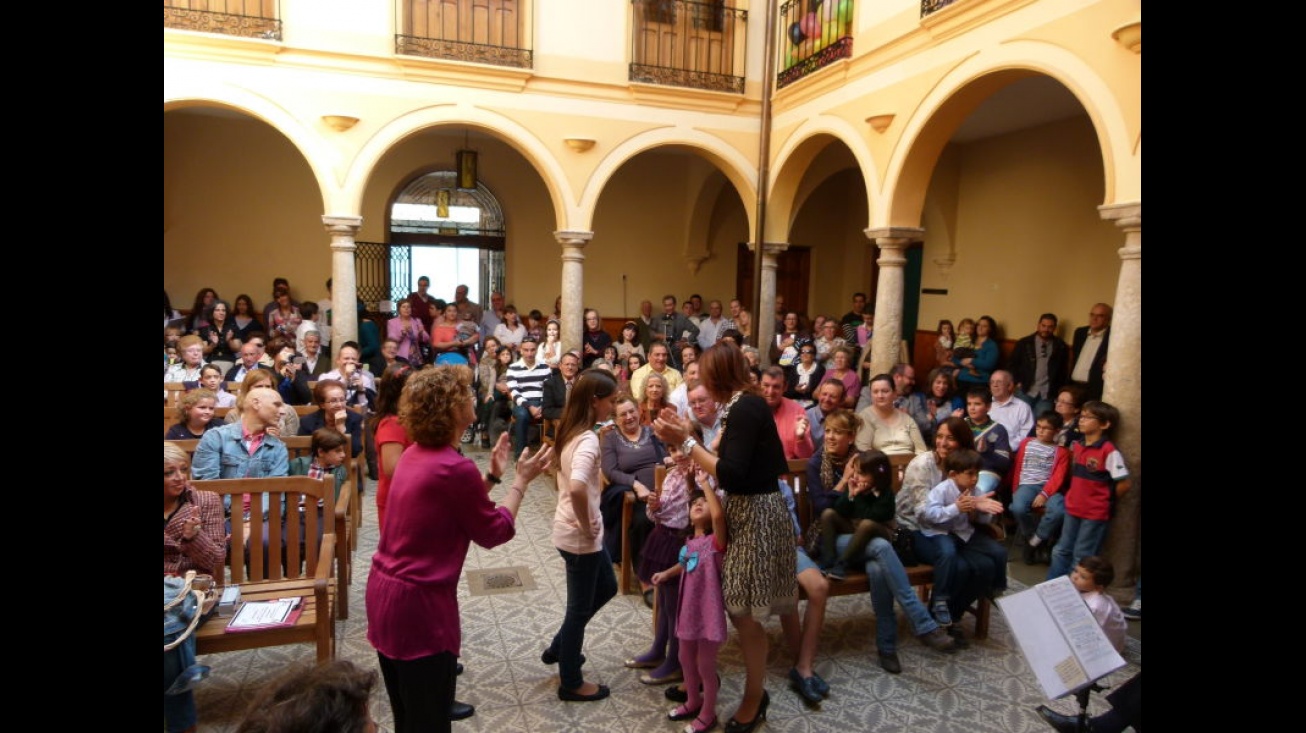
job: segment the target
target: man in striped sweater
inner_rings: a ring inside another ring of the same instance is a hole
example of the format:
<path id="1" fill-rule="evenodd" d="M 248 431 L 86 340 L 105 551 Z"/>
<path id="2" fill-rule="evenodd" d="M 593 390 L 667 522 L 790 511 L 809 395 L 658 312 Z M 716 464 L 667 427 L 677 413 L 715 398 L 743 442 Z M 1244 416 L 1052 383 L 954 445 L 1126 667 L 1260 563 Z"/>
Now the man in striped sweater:
<path id="1" fill-rule="evenodd" d="M 528 335 L 522 341 L 520 345 L 521 358 L 509 365 L 507 375 L 510 396 L 513 402 L 513 414 L 514 418 L 512 444 L 514 460 L 522 451 L 527 444 L 531 422 L 542 417 L 543 387 L 552 372 L 549 365 L 542 361 L 536 361 L 537 343 L 534 338 Z"/>

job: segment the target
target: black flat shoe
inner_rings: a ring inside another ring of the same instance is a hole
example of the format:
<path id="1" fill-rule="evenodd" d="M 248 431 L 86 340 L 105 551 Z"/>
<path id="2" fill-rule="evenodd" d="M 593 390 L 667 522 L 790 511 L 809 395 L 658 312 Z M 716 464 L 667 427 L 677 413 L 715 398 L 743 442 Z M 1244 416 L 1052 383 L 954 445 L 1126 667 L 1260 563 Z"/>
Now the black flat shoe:
<path id="1" fill-rule="evenodd" d="M 667 715 L 668 719 L 672 721 L 680 721 L 692 719 L 697 717 L 701 709 L 687 710 L 683 705 L 673 708 Z"/>
<path id="2" fill-rule="evenodd" d="M 464 672 L 464 665 L 461 663 L 457 663 L 456 668 L 456 675 L 462 675 Z"/>
<path id="3" fill-rule="evenodd" d="M 456 700 L 452 705 L 450 711 L 450 721 L 456 721 L 463 720 L 471 717 L 475 712 L 474 706 Z"/>
<path id="4" fill-rule="evenodd" d="M 651 609 L 654 607 L 654 589 L 648 589 L 643 592 L 643 601 L 646 606 Z"/>
<path id="5" fill-rule="evenodd" d="M 664 692 L 664 696 L 667 700 L 679 703 L 683 703 L 687 702 L 688 696 L 687 690 L 678 685 L 669 687 Z"/>
<path id="6" fill-rule="evenodd" d="M 563 701 L 582 702 L 597 701 L 609 697 L 611 689 L 604 685 L 598 685 L 597 691 L 591 694 L 587 695 L 559 687 L 557 694 L 558 698 Z"/>
<path id="7" fill-rule="evenodd" d="M 878 652 L 878 659 L 880 666 L 887 672 L 891 674 L 901 674 L 903 670 L 898 655 L 895 653 Z"/>
<path id="8" fill-rule="evenodd" d="M 552 650 L 546 649 L 541 655 L 541 662 L 546 665 L 550 665 L 557 664 L 559 660 L 558 656 Z M 585 664 L 586 658 L 583 653 L 580 657 L 581 666 Z"/>
<path id="9" fill-rule="evenodd" d="M 725 733 L 752 733 L 758 726 L 760 722 L 766 719 L 767 710 L 770 701 L 769 692 L 764 690 L 763 698 L 756 714 L 752 720 L 746 723 L 742 723 L 735 718 L 731 716 L 724 729 Z"/>

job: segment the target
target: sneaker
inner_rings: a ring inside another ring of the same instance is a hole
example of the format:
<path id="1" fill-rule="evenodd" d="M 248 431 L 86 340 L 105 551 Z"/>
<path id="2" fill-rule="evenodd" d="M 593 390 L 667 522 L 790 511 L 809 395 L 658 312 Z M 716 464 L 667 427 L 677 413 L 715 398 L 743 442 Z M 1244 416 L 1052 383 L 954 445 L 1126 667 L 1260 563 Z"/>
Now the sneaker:
<path id="1" fill-rule="evenodd" d="M 1136 599 L 1127 606 L 1122 609 L 1122 613 L 1126 618 L 1134 620 L 1141 620 L 1141 599 Z"/>
<path id="2" fill-rule="evenodd" d="M 461 444 L 470 444 L 474 440 L 475 434 L 474 427 L 470 426 L 464 431 L 461 437 Z"/>
<path id="3" fill-rule="evenodd" d="M 836 581 L 844 581 L 846 578 L 846 571 L 842 563 L 837 563 L 824 572 L 829 579 Z"/>
<path id="4" fill-rule="evenodd" d="M 917 638 L 925 645 L 937 651 L 948 653 L 952 652 L 956 650 L 956 645 L 954 639 L 941 627 L 937 627 L 928 633 L 918 635 Z"/>
<path id="5" fill-rule="evenodd" d="M 940 601 L 936 601 L 931 608 L 931 612 L 937 623 L 941 626 L 950 626 L 953 622 L 946 602 Z"/>
<path id="6" fill-rule="evenodd" d="M 891 674 L 901 674 L 903 670 L 898 655 L 895 653 L 878 652 L 878 660 L 881 667 L 887 672 Z"/>

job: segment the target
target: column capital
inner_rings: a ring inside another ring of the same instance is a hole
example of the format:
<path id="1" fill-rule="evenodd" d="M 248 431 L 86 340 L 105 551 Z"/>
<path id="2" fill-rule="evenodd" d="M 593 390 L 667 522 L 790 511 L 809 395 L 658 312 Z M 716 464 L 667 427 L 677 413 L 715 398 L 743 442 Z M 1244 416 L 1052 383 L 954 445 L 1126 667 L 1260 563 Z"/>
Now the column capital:
<path id="1" fill-rule="evenodd" d="M 764 255 L 776 256 L 780 253 L 786 251 L 789 247 L 789 242 L 763 242 L 762 249 Z"/>
<path id="2" fill-rule="evenodd" d="M 905 247 L 913 241 L 922 241 L 925 230 L 921 228 L 905 227 L 878 227 L 864 229 L 864 235 L 878 246 L 899 248 Z"/>
<path id="3" fill-rule="evenodd" d="M 323 215 L 321 220 L 328 232 L 332 234 L 345 234 L 351 236 L 356 235 L 360 229 L 363 221 L 362 217 L 354 216 L 341 216 Z"/>
<path id="4" fill-rule="evenodd" d="M 582 248 L 589 243 L 592 238 L 594 233 L 591 231 L 569 231 L 565 230 L 552 232 L 557 240 L 557 241 L 565 247 L 575 247 Z"/>
<path id="5" fill-rule="evenodd" d="M 1100 215 L 1104 220 L 1113 221 L 1122 229 L 1128 229 L 1141 228 L 1141 202 L 1129 202 L 1117 204 L 1103 205 L 1098 207 Z"/>

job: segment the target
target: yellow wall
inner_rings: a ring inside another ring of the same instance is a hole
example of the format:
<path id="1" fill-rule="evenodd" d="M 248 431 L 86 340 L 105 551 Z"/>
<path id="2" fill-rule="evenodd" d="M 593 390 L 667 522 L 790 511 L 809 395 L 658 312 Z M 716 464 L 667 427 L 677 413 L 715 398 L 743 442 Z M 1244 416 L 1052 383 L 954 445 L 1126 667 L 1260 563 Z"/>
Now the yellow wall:
<path id="1" fill-rule="evenodd" d="M 941 195 L 960 202 L 943 213 L 931 205 L 933 185 L 926 204 L 923 288 L 947 288 L 949 296 L 922 295 L 919 325 L 931 330 L 941 317 L 954 321 L 986 314 L 996 318 L 1004 338 L 1030 334 L 1042 312 L 1055 312 L 1061 320 L 1060 335 L 1068 340 L 1073 328 L 1086 324 L 1088 309 L 1097 301 L 1113 302 L 1120 261 L 1117 252 L 1122 243 L 1117 227 L 1099 218 L 1096 208 L 1102 197 L 1103 178 L 1101 158 L 1087 117 L 1080 117 L 968 145 L 948 147 L 932 181 L 957 181 L 957 195 L 945 190 Z M 932 260 L 948 256 L 947 241 L 936 246 L 930 232 L 947 230 L 946 216 L 956 216 L 956 262 L 946 276 Z"/>

